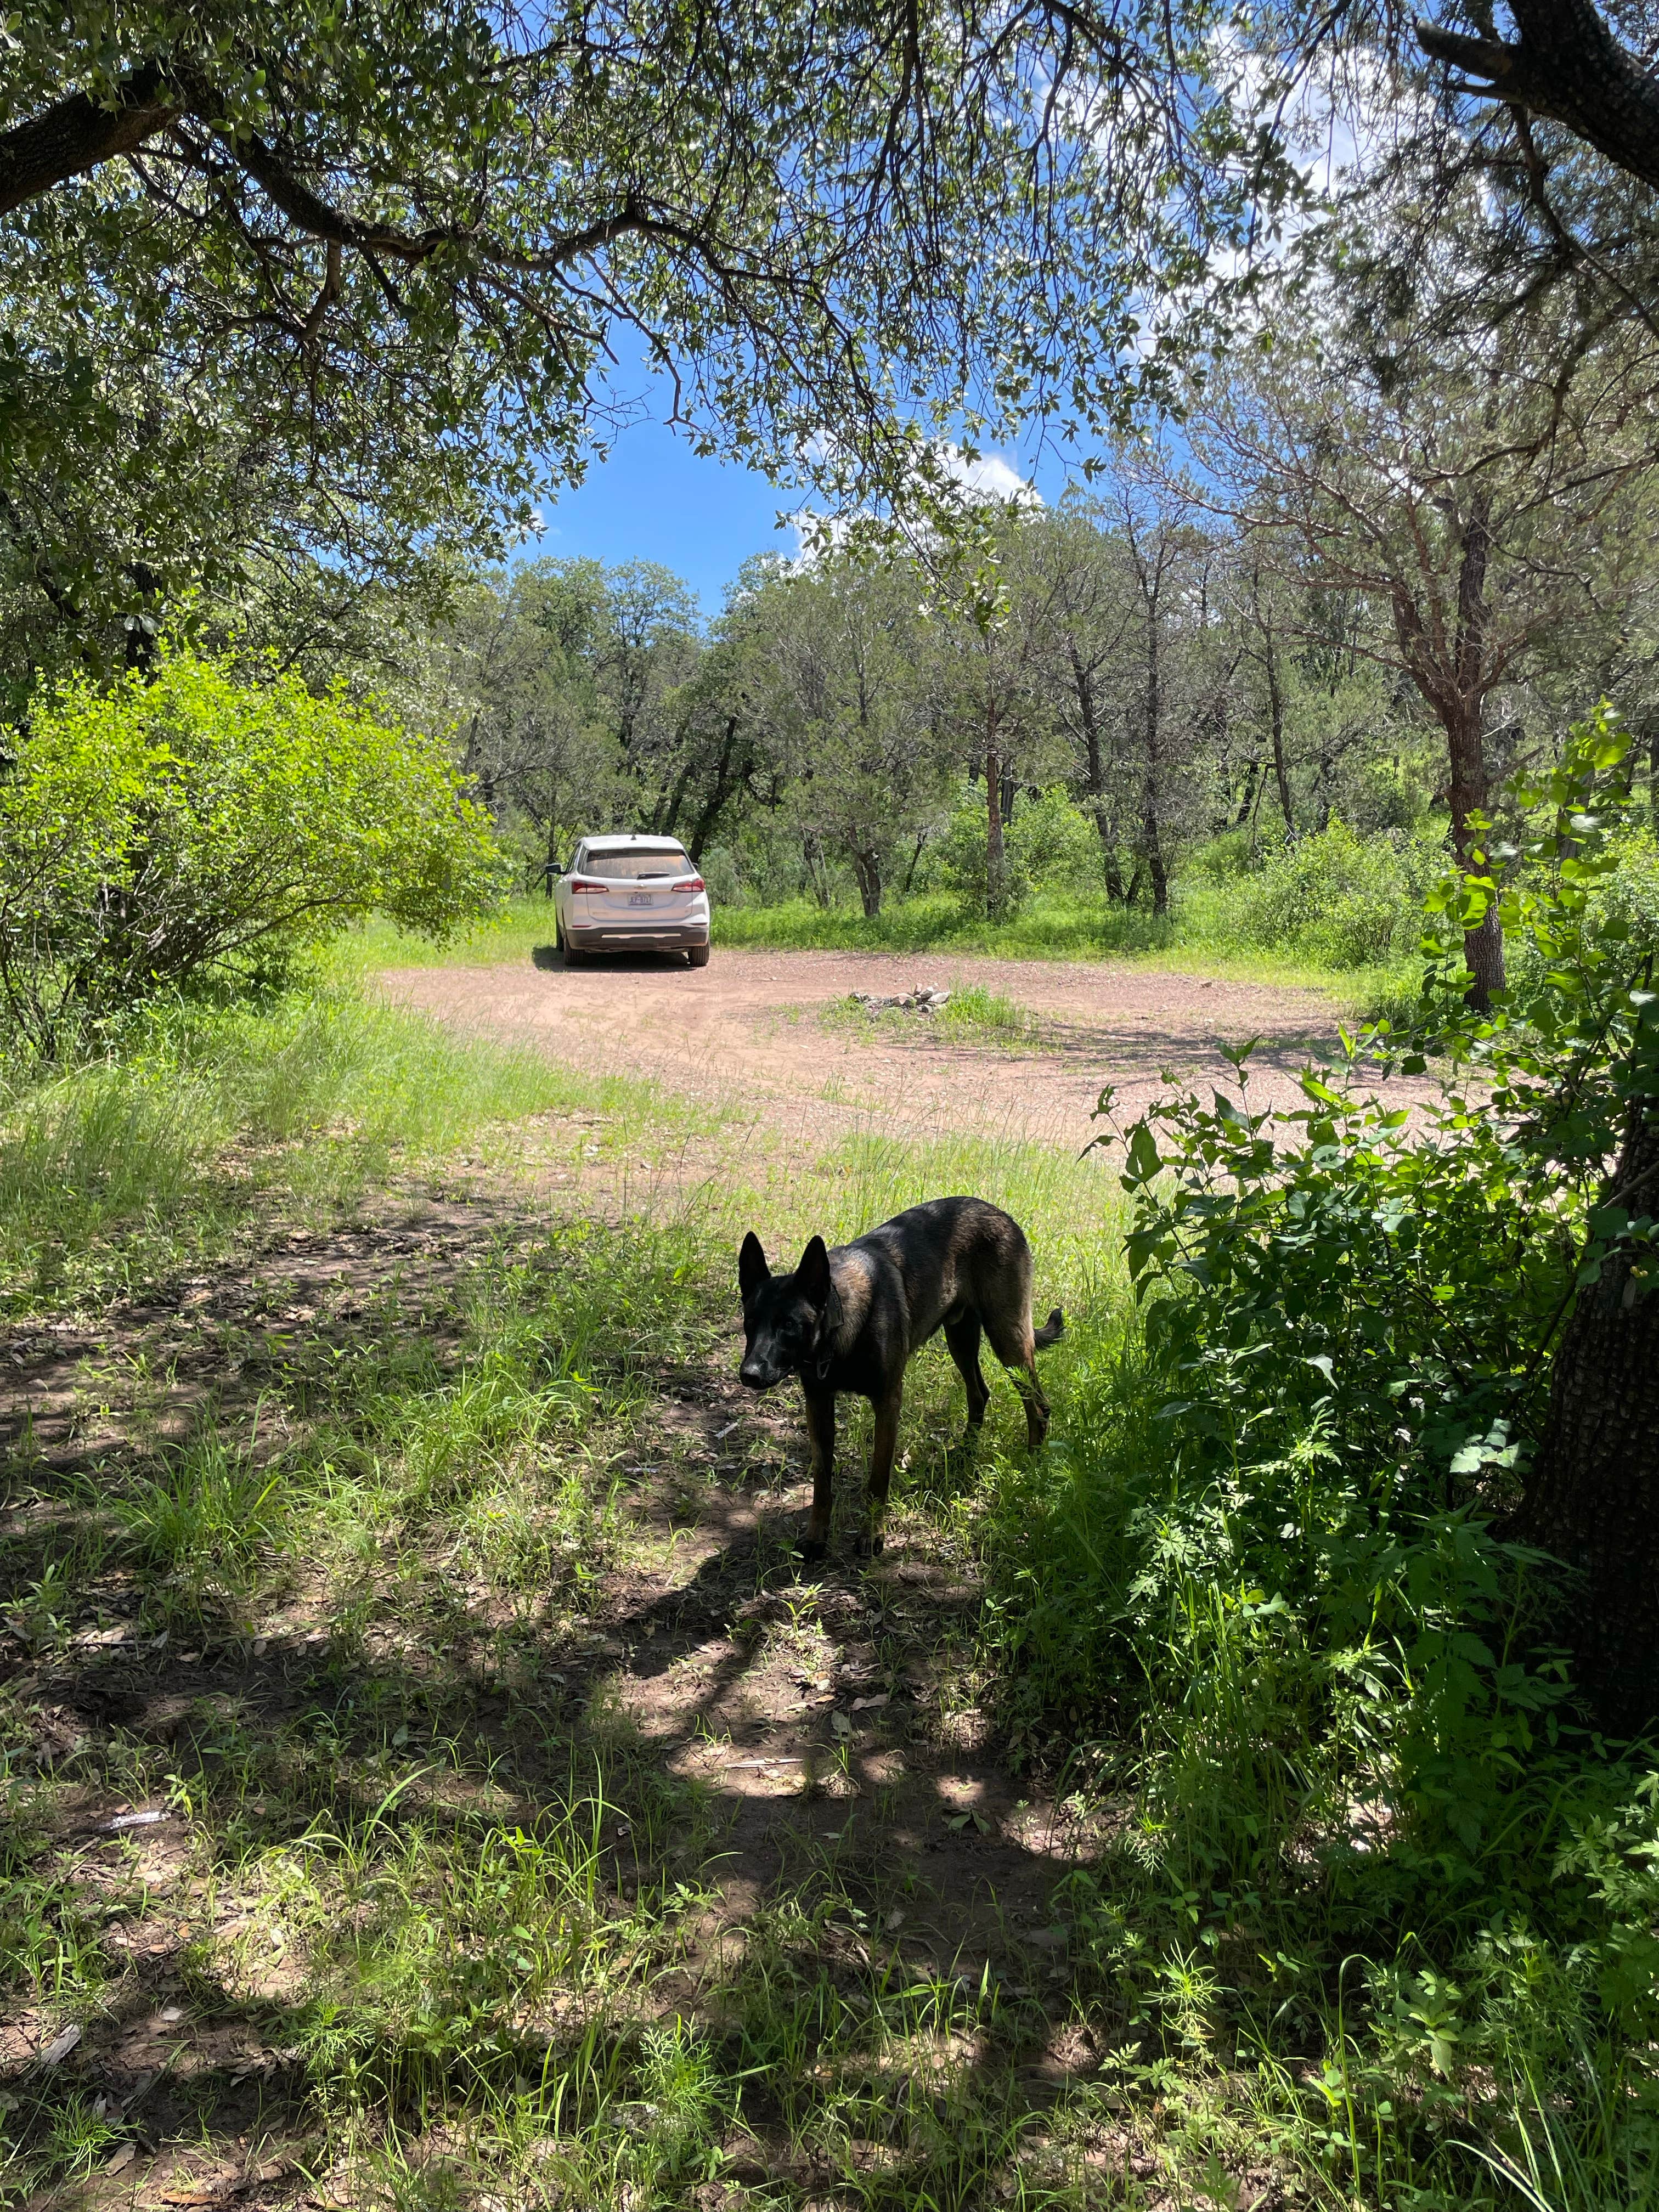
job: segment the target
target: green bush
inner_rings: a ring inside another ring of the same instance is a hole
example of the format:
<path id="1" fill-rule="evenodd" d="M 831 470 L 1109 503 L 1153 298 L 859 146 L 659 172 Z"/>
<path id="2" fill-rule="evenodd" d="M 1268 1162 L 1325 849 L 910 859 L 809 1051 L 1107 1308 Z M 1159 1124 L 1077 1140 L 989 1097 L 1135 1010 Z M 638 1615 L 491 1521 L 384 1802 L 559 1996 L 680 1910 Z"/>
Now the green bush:
<path id="1" fill-rule="evenodd" d="M 1239 1097 L 1166 1098 L 1127 1131 L 1123 1180 L 1136 1208 L 1127 1248 L 1142 1304 L 1138 1323 L 1091 1342 L 1085 1322 L 1055 1440 L 1042 1461 L 1002 1473 L 987 1522 L 988 1628 L 1002 1659 L 1005 1718 L 1018 1736 L 1057 1717 L 1138 1804 L 1138 1826 L 1104 1867 L 1072 1880 L 1073 1940 L 1117 1986 L 1130 2017 L 1153 2016 L 1188 2042 L 1208 2033 L 1194 1960 L 1258 1957 L 1267 1976 L 1237 1978 L 1247 2042 L 1305 2052 L 1306 1960 L 1339 1951 L 1355 1972 L 1322 2069 L 1285 2066 L 1283 2098 L 1316 2120 L 1340 2093 L 1340 2150 L 1360 2202 L 1462 2204 L 1486 2172 L 1557 2172 L 1546 2203 L 1613 2204 L 1650 2193 L 1656 2151 L 1647 2053 L 1659 2028 L 1659 1784 L 1650 1746 L 1608 1747 L 1583 1728 L 1557 1634 L 1566 1599 L 1553 1564 L 1503 1534 L 1539 1408 L 1543 1354 L 1576 1279 L 1592 1279 L 1607 1240 L 1647 1235 L 1600 1198 L 1634 1069 L 1650 1065 L 1656 1015 L 1627 914 L 1648 879 L 1616 823 L 1622 738 L 1604 712 L 1579 732 L 1547 788 L 1516 796 L 1545 819 L 1498 894 L 1528 987 L 1485 1016 L 1464 1006 L 1462 935 L 1494 886 L 1449 876 L 1430 899 L 1447 1076 L 1438 1100 L 1413 1115 L 1368 1093 L 1366 1063 L 1401 1057 L 1385 1030 L 1358 1047 L 1347 1078 L 1308 1070 L 1297 1111 L 1256 1111 L 1241 1053 Z M 1436 2117 L 1479 2118 L 1474 2143 L 1449 2142 Z"/>
<path id="2" fill-rule="evenodd" d="M 965 784 L 945 832 L 928 854 L 921 878 L 927 887 L 935 886 L 951 894 L 963 915 L 983 918 L 987 912 L 988 884 L 988 829 L 984 788 Z M 1004 916 L 1015 915 L 1031 895 L 1035 884 L 1021 857 L 1005 838 Z"/>
<path id="3" fill-rule="evenodd" d="M 350 702 L 338 688 L 318 698 L 290 672 L 247 682 L 227 663 L 176 653 L 148 681 L 131 675 L 104 692 L 85 679 L 36 696 L 22 728 L 0 732 L 8 764 L 0 787 L 0 998 L 13 1036 L 43 1057 L 60 1057 L 129 1009 L 159 994 L 198 986 L 210 974 L 246 979 L 277 971 L 295 953 L 378 909 L 406 927 L 441 935 L 493 907 L 502 888 L 502 866 L 486 814 L 468 797 L 442 746 Z"/>
<path id="4" fill-rule="evenodd" d="M 1416 950 L 1424 897 L 1444 862 L 1443 854 L 1392 830 L 1362 839 L 1338 818 L 1324 830 L 1282 846 L 1240 888 L 1241 918 L 1246 935 L 1266 947 L 1291 951 L 1311 962 L 1340 970 L 1381 964 Z"/>
<path id="5" fill-rule="evenodd" d="M 1100 892 L 1103 883 L 1102 854 L 1098 835 L 1092 823 L 1072 803 L 1064 787 L 1054 787 L 1018 805 L 1005 832 L 1006 851 L 1031 883 L 1042 890 L 1085 895 Z"/>

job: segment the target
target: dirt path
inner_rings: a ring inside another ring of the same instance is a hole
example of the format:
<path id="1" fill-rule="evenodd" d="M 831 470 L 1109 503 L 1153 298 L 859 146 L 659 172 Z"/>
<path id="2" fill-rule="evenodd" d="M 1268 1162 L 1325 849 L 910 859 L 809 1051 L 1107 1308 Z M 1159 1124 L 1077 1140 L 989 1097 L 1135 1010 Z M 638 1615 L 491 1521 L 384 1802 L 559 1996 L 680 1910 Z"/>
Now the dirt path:
<path id="1" fill-rule="evenodd" d="M 690 971 L 664 955 L 616 959 L 574 971 L 534 965 L 389 971 L 381 981 L 387 995 L 471 1033 L 531 1044 L 599 1072 L 649 1076 L 670 1088 L 722 1106 L 738 1106 L 795 1133 L 824 1141 L 874 1121 L 892 1135 L 923 1135 L 957 1128 L 1067 1145 L 1085 1139 L 1101 1086 L 1115 1085 L 1120 1107 L 1134 1115 L 1165 1087 L 1164 1070 L 1202 1085 L 1231 1079 L 1218 1046 L 1258 1037 L 1251 1092 L 1259 1104 L 1298 1102 L 1296 1074 L 1313 1048 L 1334 1042 L 1338 1013 L 1322 994 L 1110 964 L 1007 961 L 952 956 L 722 951 L 703 971 Z M 823 1014 L 855 991 L 895 996 L 925 985 L 957 989 L 976 984 L 1037 1017 L 1036 1043 L 949 1042 L 921 1016 L 869 1026 L 826 1025 Z"/>

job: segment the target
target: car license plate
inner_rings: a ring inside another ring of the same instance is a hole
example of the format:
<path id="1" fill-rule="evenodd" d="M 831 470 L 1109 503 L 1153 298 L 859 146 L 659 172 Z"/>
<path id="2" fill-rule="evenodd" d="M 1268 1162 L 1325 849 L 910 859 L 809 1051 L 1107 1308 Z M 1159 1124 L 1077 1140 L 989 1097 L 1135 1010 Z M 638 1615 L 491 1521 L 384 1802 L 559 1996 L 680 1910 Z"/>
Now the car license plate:
<path id="1" fill-rule="evenodd" d="M 650 908 L 653 902 L 652 894 L 636 892 L 629 895 L 629 904 L 631 908 Z"/>

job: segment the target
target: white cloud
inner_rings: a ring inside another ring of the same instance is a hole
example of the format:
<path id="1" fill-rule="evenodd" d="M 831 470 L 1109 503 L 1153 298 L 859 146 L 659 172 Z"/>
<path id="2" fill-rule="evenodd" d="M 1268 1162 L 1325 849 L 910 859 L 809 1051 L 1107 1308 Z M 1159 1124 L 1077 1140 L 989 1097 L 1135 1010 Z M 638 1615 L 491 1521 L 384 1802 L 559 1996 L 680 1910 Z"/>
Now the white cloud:
<path id="1" fill-rule="evenodd" d="M 934 470 L 945 483 L 958 486 L 969 501 L 1039 508 L 1043 503 L 1033 483 L 1007 459 L 995 453 L 969 453 L 951 441 L 937 440 L 931 448 Z M 819 547 L 838 548 L 846 542 L 864 511 L 827 514 L 805 505 L 781 520 L 796 533 L 795 564 L 809 564 Z"/>

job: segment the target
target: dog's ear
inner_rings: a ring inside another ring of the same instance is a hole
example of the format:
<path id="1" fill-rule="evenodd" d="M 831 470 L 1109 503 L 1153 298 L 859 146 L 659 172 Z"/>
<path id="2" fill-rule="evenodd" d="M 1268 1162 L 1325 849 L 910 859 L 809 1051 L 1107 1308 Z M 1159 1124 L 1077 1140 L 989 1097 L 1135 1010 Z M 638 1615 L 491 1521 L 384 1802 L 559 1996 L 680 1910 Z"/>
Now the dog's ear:
<path id="1" fill-rule="evenodd" d="M 822 1237 L 814 1235 L 806 1246 L 796 1271 L 795 1280 L 799 1291 L 813 1305 L 822 1309 L 833 1294 L 833 1285 L 826 1248 Z"/>
<path id="2" fill-rule="evenodd" d="M 815 1236 L 806 1247 L 795 1275 L 796 1284 L 811 1304 L 818 1309 L 820 1317 L 816 1337 L 817 1368 L 821 1380 L 828 1375 L 835 1356 L 835 1346 L 842 1325 L 842 1310 L 823 1237 Z"/>
<path id="3" fill-rule="evenodd" d="M 746 1236 L 740 1251 L 738 1267 L 740 1294 L 745 1304 L 760 1285 L 770 1279 L 770 1271 L 761 1243 L 757 1235 L 751 1230 Z"/>

